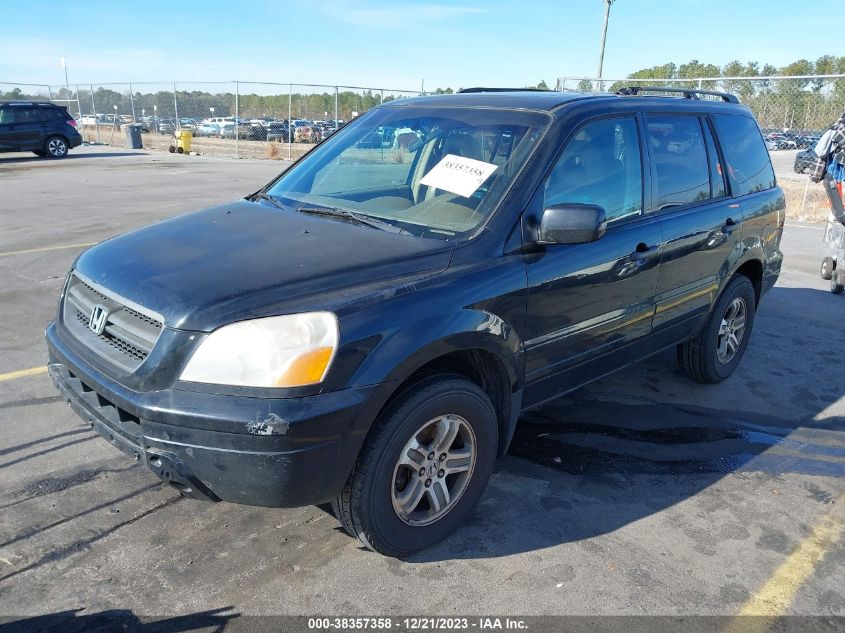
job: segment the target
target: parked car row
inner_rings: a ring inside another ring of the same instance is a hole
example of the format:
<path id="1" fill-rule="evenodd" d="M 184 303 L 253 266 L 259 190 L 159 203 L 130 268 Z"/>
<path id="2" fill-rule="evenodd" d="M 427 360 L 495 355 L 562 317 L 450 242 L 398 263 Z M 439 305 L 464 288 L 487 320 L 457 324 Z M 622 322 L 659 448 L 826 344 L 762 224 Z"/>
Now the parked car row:
<path id="1" fill-rule="evenodd" d="M 302 119 L 293 119 L 290 123 L 286 120 L 279 120 L 266 118 L 245 120 L 237 117 L 212 117 L 199 121 L 191 118 L 171 119 L 144 117 L 145 132 L 155 130 L 160 134 L 171 134 L 177 129 L 190 129 L 196 137 L 212 137 L 233 139 L 237 136 L 238 140 L 310 143 L 318 143 L 327 138 L 345 123 L 341 120 L 314 121 Z"/>
<path id="2" fill-rule="evenodd" d="M 775 131 L 768 130 L 764 130 L 764 138 L 767 149 L 771 150 L 806 149 L 814 147 L 820 138 L 822 133 L 818 132 Z"/>

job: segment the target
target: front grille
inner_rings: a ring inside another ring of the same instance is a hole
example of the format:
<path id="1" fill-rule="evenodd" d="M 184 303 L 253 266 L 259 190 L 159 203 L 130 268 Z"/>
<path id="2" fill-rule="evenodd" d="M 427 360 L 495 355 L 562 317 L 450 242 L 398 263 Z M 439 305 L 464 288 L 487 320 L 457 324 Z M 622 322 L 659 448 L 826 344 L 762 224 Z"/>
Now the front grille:
<path id="1" fill-rule="evenodd" d="M 132 372 L 145 361 L 158 339 L 162 330 L 163 321 L 161 317 L 138 306 L 129 306 L 127 301 L 98 287 L 74 273 L 71 277 L 65 295 L 63 310 L 63 322 L 68 331 L 78 340 L 102 357 L 125 371 Z M 108 314 L 103 332 L 98 335 L 89 327 L 93 310 L 98 305 L 104 307 Z"/>

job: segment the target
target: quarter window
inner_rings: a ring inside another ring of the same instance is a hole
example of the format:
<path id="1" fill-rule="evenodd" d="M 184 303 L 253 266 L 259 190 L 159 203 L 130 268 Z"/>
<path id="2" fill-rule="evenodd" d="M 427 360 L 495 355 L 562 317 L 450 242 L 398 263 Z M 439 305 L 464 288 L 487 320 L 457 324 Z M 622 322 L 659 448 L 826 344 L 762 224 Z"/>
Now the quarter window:
<path id="1" fill-rule="evenodd" d="M 734 195 L 743 195 L 773 188 L 775 184 L 775 178 L 769 155 L 756 122 L 751 117 L 742 115 L 714 115 L 716 129 L 725 158 Z"/>
<path id="2" fill-rule="evenodd" d="M 632 118 L 619 118 L 595 121 L 582 127 L 569 142 L 546 181 L 544 207 L 566 203 L 581 203 L 598 205 L 604 208 L 608 222 L 626 217 L 640 215 L 643 208 L 642 170 L 640 148 L 636 120 Z"/>
<path id="3" fill-rule="evenodd" d="M 710 198 L 710 183 L 708 161 L 700 122 L 697 117 L 685 116 L 654 116 L 647 118 L 647 132 L 654 160 L 656 173 L 656 206 L 657 210 L 699 202 Z"/>

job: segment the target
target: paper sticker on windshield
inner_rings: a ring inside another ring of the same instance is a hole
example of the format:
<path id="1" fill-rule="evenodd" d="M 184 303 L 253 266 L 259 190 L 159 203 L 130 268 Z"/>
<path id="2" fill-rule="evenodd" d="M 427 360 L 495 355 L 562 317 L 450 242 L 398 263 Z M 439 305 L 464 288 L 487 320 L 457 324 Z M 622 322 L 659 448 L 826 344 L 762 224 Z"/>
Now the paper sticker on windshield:
<path id="1" fill-rule="evenodd" d="M 497 165 L 456 155 L 448 154 L 420 180 L 420 184 L 451 192 L 464 197 L 470 197 L 481 185 L 498 167 Z"/>

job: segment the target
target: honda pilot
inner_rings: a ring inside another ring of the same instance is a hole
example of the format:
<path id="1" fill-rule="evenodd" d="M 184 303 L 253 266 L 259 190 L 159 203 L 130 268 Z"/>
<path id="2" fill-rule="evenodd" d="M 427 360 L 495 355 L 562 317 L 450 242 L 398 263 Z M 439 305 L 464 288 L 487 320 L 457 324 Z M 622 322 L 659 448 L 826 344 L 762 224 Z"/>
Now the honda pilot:
<path id="1" fill-rule="evenodd" d="M 81 254 L 67 277 L 56 317 L 46 330 L 50 374 L 65 399 L 100 435 L 190 498 L 274 507 L 330 503 L 342 526 L 370 549 L 392 556 L 406 556 L 442 540 L 466 519 L 484 492 L 497 457 L 506 452 L 521 413 L 670 347 L 684 370 L 695 381 L 713 384 L 732 375 L 747 348 L 760 302 L 779 276 L 785 205 L 760 131 L 750 111 L 731 94 L 634 88 L 603 95 L 482 89 L 386 102 L 349 123 L 260 190 L 240 200 L 171 219 L 106 241 Z M 368 141 L 384 129 L 403 130 L 403 142 L 388 148 Z"/>

